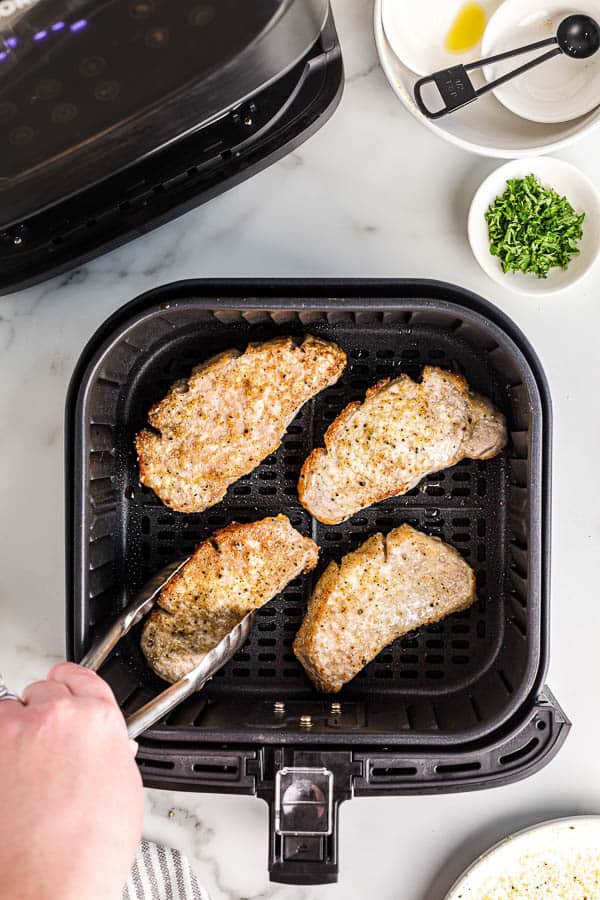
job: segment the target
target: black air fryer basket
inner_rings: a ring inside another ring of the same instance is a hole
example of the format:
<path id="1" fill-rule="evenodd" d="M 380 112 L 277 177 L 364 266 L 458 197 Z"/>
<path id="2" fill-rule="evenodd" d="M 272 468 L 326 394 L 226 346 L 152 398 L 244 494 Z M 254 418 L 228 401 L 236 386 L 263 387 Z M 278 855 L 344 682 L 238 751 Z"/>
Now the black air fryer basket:
<path id="1" fill-rule="evenodd" d="M 74 373 L 67 407 L 67 636 L 69 657 L 80 660 L 95 636 L 149 577 L 169 561 L 190 553 L 198 542 L 231 521 L 248 521 L 283 512 L 322 548 L 318 572 L 294 582 L 261 611 L 249 642 L 203 691 L 193 696 L 141 739 L 138 760 L 148 787 L 254 794 L 263 797 L 271 807 L 270 871 L 272 879 L 293 884 L 335 881 L 337 874 L 337 807 L 348 797 L 475 789 L 505 783 L 529 774 L 547 762 L 565 738 L 570 724 L 544 684 L 547 665 L 551 410 L 547 384 L 536 355 L 516 326 L 493 306 L 462 289 L 432 281 L 191 281 L 160 288 L 137 299 L 113 316 L 90 341 Z M 145 424 L 148 408 L 197 363 L 220 351 L 283 334 L 301 335 L 308 332 L 339 342 L 350 360 L 343 378 L 304 407 L 290 427 L 279 450 L 231 488 L 223 502 L 201 514 L 184 515 L 171 511 L 138 482 L 133 436 Z M 295 489 L 300 466 L 339 411 L 379 379 L 405 372 L 417 378 L 426 363 L 463 373 L 473 388 L 488 396 L 507 414 L 510 447 L 493 461 L 467 461 L 427 477 L 417 489 L 361 512 L 340 526 L 321 526 L 300 506 Z M 301 621 L 313 582 L 329 559 L 338 559 L 377 531 L 387 532 L 405 521 L 455 546 L 476 571 L 479 601 L 474 607 L 397 640 L 335 697 L 317 695 L 292 653 L 292 641 Z M 165 687 L 146 665 L 139 649 L 139 628 L 124 640 L 102 670 L 127 714 Z"/>

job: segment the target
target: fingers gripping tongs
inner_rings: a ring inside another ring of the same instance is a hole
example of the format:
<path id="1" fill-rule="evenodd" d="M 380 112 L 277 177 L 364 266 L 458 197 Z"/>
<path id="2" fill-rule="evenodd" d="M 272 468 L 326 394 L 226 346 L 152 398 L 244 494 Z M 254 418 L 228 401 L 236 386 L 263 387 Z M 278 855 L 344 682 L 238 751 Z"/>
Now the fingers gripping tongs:
<path id="1" fill-rule="evenodd" d="M 134 739 L 166 715 L 181 702 L 203 686 L 218 670 L 222 668 L 241 647 L 249 636 L 255 616 L 255 610 L 251 610 L 202 660 L 199 664 L 179 681 L 173 684 L 126 719 L 128 735 Z M 187 558 L 167 566 L 155 575 L 136 595 L 134 599 L 113 622 L 105 634 L 95 642 L 79 664 L 96 672 L 117 644 L 153 607 L 161 591 L 189 560 Z"/>

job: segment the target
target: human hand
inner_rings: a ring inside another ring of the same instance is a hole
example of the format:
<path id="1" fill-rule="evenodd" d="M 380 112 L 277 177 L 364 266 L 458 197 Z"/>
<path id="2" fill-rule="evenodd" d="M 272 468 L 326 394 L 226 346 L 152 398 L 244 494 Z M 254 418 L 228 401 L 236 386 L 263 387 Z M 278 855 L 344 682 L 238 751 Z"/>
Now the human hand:
<path id="1" fill-rule="evenodd" d="M 0 899 L 10 900 L 118 900 L 127 879 L 141 835 L 143 811 L 143 795 L 141 779 L 134 759 L 135 746 L 128 738 L 124 720 L 109 686 L 92 671 L 66 662 L 52 668 L 46 680 L 30 684 L 23 693 L 23 703 L 8 699 L 0 701 Z"/>

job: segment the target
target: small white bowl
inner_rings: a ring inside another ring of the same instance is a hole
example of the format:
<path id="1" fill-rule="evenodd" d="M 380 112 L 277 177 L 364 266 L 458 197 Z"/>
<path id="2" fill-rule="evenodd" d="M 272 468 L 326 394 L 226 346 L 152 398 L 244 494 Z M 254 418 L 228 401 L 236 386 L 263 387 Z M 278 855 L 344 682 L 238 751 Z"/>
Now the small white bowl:
<path id="1" fill-rule="evenodd" d="M 512 112 L 531 122 L 554 124 L 568 122 L 590 113 L 600 105 L 600 52 L 587 59 L 572 59 L 562 54 L 500 86 L 493 91 L 497 99 Z M 505 0 L 489 20 L 482 41 L 482 56 L 487 57 L 555 36 L 559 25 L 570 11 L 563 0 Z M 519 66 L 544 54 L 549 47 L 485 67 L 484 72 L 487 81 L 493 81 Z M 577 11 L 600 21 L 600 0 L 578 0 Z"/>
<path id="2" fill-rule="evenodd" d="M 492 279 L 506 288 L 522 294 L 537 296 L 553 294 L 572 286 L 585 276 L 600 254 L 600 195 L 594 184 L 574 166 L 564 161 L 548 157 L 513 160 L 498 168 L 481 184 L 472 201 L 468 218 L 468 237 L 474 255 L 484 272 Z M 487 210 L 497 197 L 504 193 L 508 178 L 522 178 L 530 174 L 536 175 L 543 184 L 554 189 L 566 197 L 577 212 L 586 212 L 583 228 L 583 237 L 579 245 L 580 253 L 573 257 L 566 271 L 559 268 L 552 269 L 546 279 L 540 278 L 533 274 L 515 273 L 503 274 L 500 259 L 490 254 L 488 226 L 484 217 Z"/>

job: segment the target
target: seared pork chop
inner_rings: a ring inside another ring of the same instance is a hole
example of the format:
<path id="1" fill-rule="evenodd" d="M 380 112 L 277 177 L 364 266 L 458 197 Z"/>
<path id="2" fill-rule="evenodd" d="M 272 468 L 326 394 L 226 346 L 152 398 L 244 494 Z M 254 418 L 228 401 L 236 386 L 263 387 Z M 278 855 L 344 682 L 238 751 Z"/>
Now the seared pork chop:
<path id="1" fill-rule="evenodd" d="M 149 423 L 155 431 L 143 430 L 136 437 L 140 482 L 152 489 L 167 506 L 184 513 L 200 512 L 222 500 L 229 486 L 253 469 L 279 447 L 286 429 L 304 404 L 322 390 L 338 380 L 346 364 L 346 355 L 336 344 L 308 335 L 298 344 L 290 336 L 248 346 L 243 354 L 237 350 L 228 350 L 196 367 L 190 377 L 173 385 L 165 398 L 153 406 L 148 415 Z"/>
<path id="2" fill-rule="evenodd" d="M 329 427 L 325 435 L 325 447 L 313 450 L 302 467 L 298 487 L 300 501 L 311 514 L 324 524 L 338 524 L 362 509 L 389 497 L 409 492 L 426 475 L 454 465 L 464 458 L 487 459 L 497 455 L 508 441 L 505 418 L 486 398 L 472 392 L 463 377 L 436 367 L 426 366 L 419 384 L 405 374 L 393 380 L 386 379 L 368 390 L 364 401 L 349 404 Z"/>
<path id="3" fill-rule="evenodd" d="M 358 549 L 342 558 L 341 563 L 331 562 L 317 583 L 309 602 L 308 610 L 294 643 L 294 652 L 316 687 L 325 692 L 337 692 L 386 646 L 406 633 L 468 607 L 476 601 L 474 572 L 457 551 L 437 538 L 428 536 L 405 524 L 384 535 L 378 533 L 367 539 Z"/>
<path id="4" fill-rule="evenodd" d="M 280 515 L 247 524 L 232 524 L 220 530 L 197 547 L 192 557 L 167 584 L 159 596 L 156 607 L 147 618 L 142 631 L 141 646 L 149 664 L 159 676 L 170 682 L 177 681 L 199 664 L 204 656 L 252 609 L 262 606 L 282 591 L 291 580 L 315 567 L 318 559 L 318 546 L 310 539 L 304 537 L 292 527 L 286 516 Z"/>

